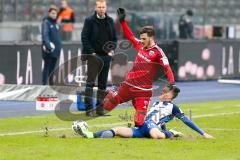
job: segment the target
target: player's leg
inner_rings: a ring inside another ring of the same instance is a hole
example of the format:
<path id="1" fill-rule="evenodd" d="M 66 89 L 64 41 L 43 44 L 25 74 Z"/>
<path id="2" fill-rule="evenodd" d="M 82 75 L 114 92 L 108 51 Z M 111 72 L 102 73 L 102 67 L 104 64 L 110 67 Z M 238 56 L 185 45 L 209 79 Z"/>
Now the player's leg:
<path id="1" fill-rule="evenodd" d="M 108 111 L 110 111 L 116 107 L 120 102 L 120 98 L 116 93 L 112 91 L 108 91 L 108 93 L 105 97 L 103 101 L 103 108 Z"/>
<path id="2" fill-rule="evenodd" d="M 129 93 L 129 88 L 126 84 L 122 84 L 118 89 L 117 91 L 108 91 L 108 93 L 105 97 L 103 101 L 103 106 L 105 110 L 110 111 L 114 109 L 117 105 L 122 103 L 125 102 L 129 101 L 131 99 L 131 95 Z"/>
<path id="3" fill-rule="evenodd" d="M 139 127 L 143 135 L 144 133 L 145 137 L 147 137 L 157 139 L 162 139 L 166 138 L 164 133 L 161 132 L 159 128 L 156 124 L 156 123 L 150 120 L 149 121 L 145 121 L 143 125 L 140 127 Z"/>
<path id="4" fill-rule="evenodd" d="M 134 120 L 135 126 L 141 126 L 145 123 L 144 122 L 147 112 L 147 110 L 150 98 L 148 97 L 144 98 L 146 97 L 140 97 L 133 99 L 133 101 L 132 102 L 134 106 L 136 111 L 135 110 Z"/>
<path id="5" fill-rule="evenodd" d="M 124 137 L 125 138 L 129 138 L 133 137 L 133 130 L 131 128 L 123 127 L 116 127 L 112 129 L 115 133 L 116 136 Z"/>
<path id="6" fill-rule="evenodd" d="M 173 137 L 183 137 L 183 133 L 180 132 L 172 129 L 170 129 L 169 132 L 171 132 L 173 135 Z"/>
<path id="7" fill-rule="evenodd" d="M 176 131 L 172 129 L 170 129 L 169 132 L 171 132 L 173 135 L 173 137 L 182 137 L 183 135 L 183 133 Z M 167 127 L 165 123 L 163 124 L 161 124 L 161 128 L 160 128 L 162 132 L 167 132 L 167 130 L 168 132 Z"/>
<path id="8" fill-rule="evenodd" d="M 144 129 L 148 131 L 146 131 L 149 135 L 149 137 L 156 139 L 164 139 L 173 137 L 174 135 L 173 133 L 167 130 L 163 130 L 161 132 L 159 128 L 153 121 L 147 121 L 143 127 L 147 126 L 146 127 L 146 129 Z"/>
<path id="9" fill-rule="evenodd" d="M 116 134 L 114 130 L 113 129 L 110 129 L 106 130 L 101 130 L 94 133 L 93 134 L 94 138 L 112 138 L 116 136 Z"/>
<path id="10" fill-rule="evenodd" d="M 74 123 L 73 121 L 72 128 L 75 132 L 76 133 L 84 137 L 85 138 L 113 138 L 115 136 L 115 132 L 111 129 L 107 130 L 102 130 L 95 133 L 92 132 L 88 130 L 88 126 L 86 122 L 84 121 L 75 121 Z"/>
<path id="11" fill-rule="evenodd" d="M 147 136 L 144 135 L 145 131 L 143 127 L 136 127 L 132 128 L 122 127 L 116 127 L 114 128 L 113 128 L 109 130 L 97 131 L 99 132 L 94 133 L 94 137 L 97 138 L 111 138 L 115 136 L 118 136 L 126 138 L 143 138 Z"/>
<path id="12" fill-rule="evenodd" d="M 93 132 L 93 137 L 96 138 L 112 138 L 116 136 L 118 136 L 126 138 L 131 138 L 133 134 L 133 133 L 132 129 L 125 127 L 116 127 L 108 130 L 104 130 L 98 131 L 94 133 Z"/>
<path id="13" fill-rule="evenodd" d="M 150 133 L 151 138 L 156 139 L 165 139 L 166 137 L 164 133 L 162 132 L 157 128 L 153 128 L 151 129 L 149 135 Z"/>
<path id="14" fill-rule="evenodd" d="M 133 129 L 132 129 L 125 127 L 116 127 L 112 129 L 98 131 L 94 133 L 88 130 L 88 124 L 84 121 L 74 121 L 72 125 L 72 128 L 75 132 L 76 133 L 86 138 L 112 138 L 116 136 L 120 136 L 122 137 L 129 138 L 133 136 Z"/>
<path id="15" fill-rule="evenodd" d="M 141 131 L 142 135 L 143 133 L 145 137 L 147 137 L 155 139 L 160 139 L 171 138 L 173 135 L 174 134 L 166 130 L 164 130 L 160 131 L 160 129 L 158 125 L 154 122 L 151 120 L 147 120 L 149 121 L 145 121 L 143 125 L 140 127 L 139 127 Z"/>
<path id="16" fill-rule="evenodd" d="M 164 130 L 160 131 L 159 128 L 153 128 L 149 131 L 151 132 L 149 133 L 152 138 L 159 139 L 166 139 L 174 137 L 182 137 L 183 135 L 182 133 L 174 130 Z"/>

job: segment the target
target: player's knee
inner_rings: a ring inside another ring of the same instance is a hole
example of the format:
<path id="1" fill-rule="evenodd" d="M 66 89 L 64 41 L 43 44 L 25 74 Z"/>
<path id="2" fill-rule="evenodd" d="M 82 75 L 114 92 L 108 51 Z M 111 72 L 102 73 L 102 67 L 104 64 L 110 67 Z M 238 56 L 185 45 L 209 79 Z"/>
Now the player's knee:
<path id="1" fill-rule="evenodd" d="M 111 129 L 114 131 L 115 135 L 119 135 L 119 127 L 115 127 Z"/>
<path id="2" fill-rule="evenodd" d="M 158 138 L 159 139 L 165 139 L 166 137 L 164 133 L 160 132 L 160 134 L 159 132 L 157 136 Z"/>
<path id="3" fill-rule="evenodd" d="M 125 135 L 129 133 L 125 133 L 127 132 L 125 128 L 126 127 L 115 127 L 113 128 L 112 129 L 112 130 L 115 134 L 115 136 L 128 137 L 130 137 Z"/>
<path id="4" fill-rule="evenodd" d="M 151 138 L 156 139 L 158 139 L 158 135 L 157 134 L 153 134 L 152 133 Z"/>
<path id="5" fill-rule="evenodd" d="M 155 134 L 150 136 L 154 139 L 165 139 L 165 135 L 163 134 L 164 135 Z"/>
<path id="6" fill-rule="evenodd" d="M 118 102 L 117 98 L 113 96 L 112 92 L 109 92 L 106 96 L 103 101 L 103 106 L 105 110 L 110 111 L 115 108 L 118 104 Z"/>
<path id="7" fill-rule="evenodd" d="M 165 139 L 166 137 L 164 133 L 160 132 L 157 128 L 153 128 L 150 132 L 150 134 L 151 138 L 156 139 Z"/>

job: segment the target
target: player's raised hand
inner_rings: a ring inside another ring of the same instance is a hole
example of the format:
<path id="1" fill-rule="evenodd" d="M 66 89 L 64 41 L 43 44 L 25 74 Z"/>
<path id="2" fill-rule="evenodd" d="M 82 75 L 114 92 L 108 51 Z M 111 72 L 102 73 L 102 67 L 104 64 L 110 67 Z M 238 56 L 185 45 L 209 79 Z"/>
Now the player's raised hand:
<path id="1" fill-rule="evenodd" d="M 124 8 L 118 8 L 117 10 L 117 14 L 120 22 L 124 21 L 124 20 L 126 16 L 126 12 Z"/>
<path id="2" fill-rule="evenodd" d="M 204 138 L 209 139 L 214 139 L 214 137 L 212 135 L 205 133 L 203 135 Z"/>

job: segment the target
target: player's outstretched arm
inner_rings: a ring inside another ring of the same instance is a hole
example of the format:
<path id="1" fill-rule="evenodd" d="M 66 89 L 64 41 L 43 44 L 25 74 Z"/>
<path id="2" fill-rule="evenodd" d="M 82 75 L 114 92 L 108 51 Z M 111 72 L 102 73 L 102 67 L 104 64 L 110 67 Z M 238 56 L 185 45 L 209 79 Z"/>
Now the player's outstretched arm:
<path id="1" fill-rule="evenodd" d="M 186 125 L 200 134 L 205 138 L 210 139 L 214 137 L 210 135 L 205 132 L 198 127 L 194 122 L 190 120 L 187 116 L 183 115 L 180 119 L 182 120 L 180 121 L 183 121 Z"/>
<path id="2" fill-rule="evenodd" d="M 137 47 L 138 41 L 134 36 L 126 21 L 125 22 L 126 13 L 125 9 L 121 8 L 118 8 L 117 10 L 117 14 L 122 27 L 123 32 L 126 38 L 132 42 L 135 48 Z"/>
<path id="3" fill-rule="evenodd" d="M 179 119 L 190 128 L 194 130 L 203 136 L 203 137 L 209 139 L 214 137 L 208 134 L 202 130 L 191 120 L 186 116 L 184 114 L 176 105 L 174 105 L 173 112 L 174 116 L 178 118 Z"/>

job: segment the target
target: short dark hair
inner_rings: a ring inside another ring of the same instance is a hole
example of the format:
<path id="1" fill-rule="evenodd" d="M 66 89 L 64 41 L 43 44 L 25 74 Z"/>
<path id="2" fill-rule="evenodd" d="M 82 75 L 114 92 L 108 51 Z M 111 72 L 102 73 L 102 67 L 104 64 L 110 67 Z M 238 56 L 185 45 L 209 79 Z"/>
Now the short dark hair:
<path id="1" fill-rule="evenodd" d="M 176 87 L 173 87 L 173 91 L 174 95 L 172 99 L 176 98 L 180 92 L 180 89 Z"/>
<path id="2" fill-rule="evenodd" d="M 186 11 L 186 14 L 189 16 L 193 16 L 194 14 L 192 10 L 190 9 Z"/>
<path id="3" fill-rule="evenodd" d="M 51 5 L 48 10 L 48 12 L 52 12 L 50 11 L 55 10 L 57 13 L 58 11 L 58 7 L 54 5 Z"/>
<path id="4" fill-rule="evenodd" d="M 140 35 L 145 33 L 150 37 L 155 36 L 155 31 L 153 26 L 145 26 L 141 28 L 140 27 L 139 34 Z"/>
<path id="5" fill-rule="evenodd" d="M 168 85 L 167 87 L 170 89 L 168 90 L 173 92 L 173 96 L 172 99 L 176 98 L 180 92 L 180 90 L 177 86 L 173 85 Z"/>

